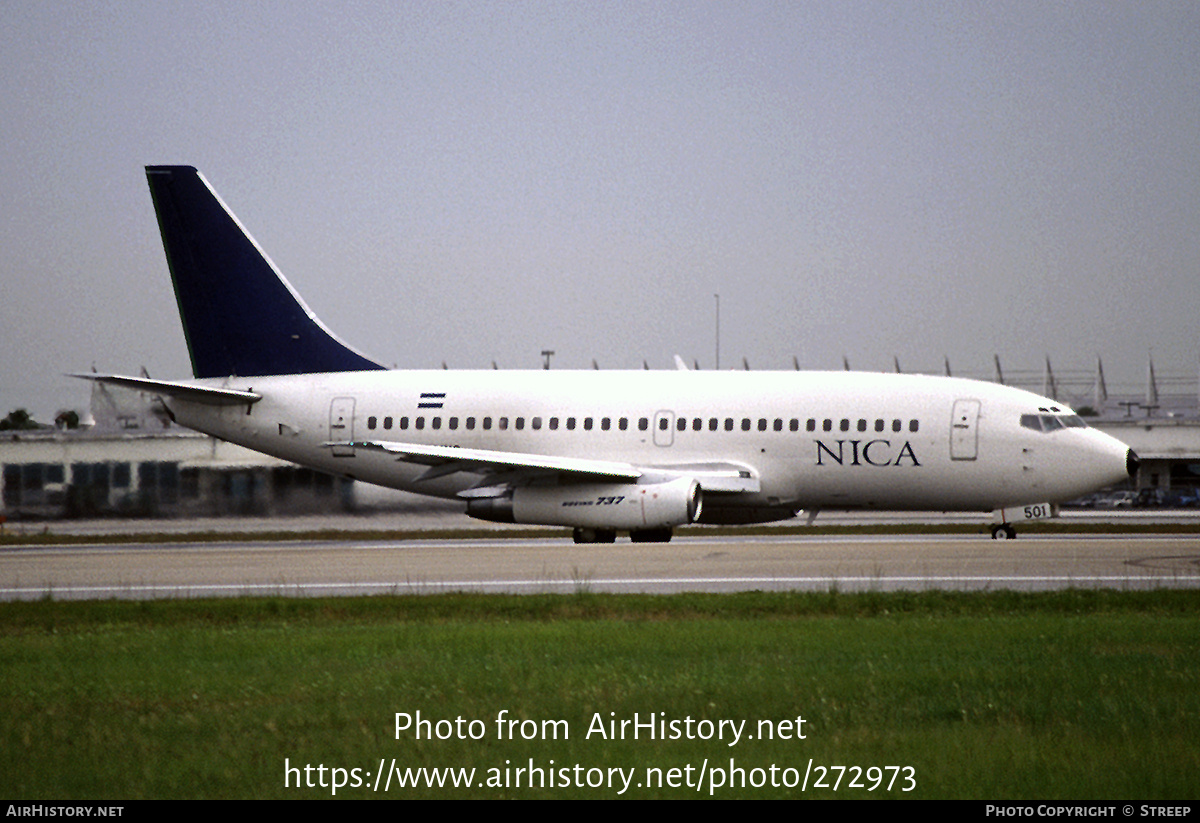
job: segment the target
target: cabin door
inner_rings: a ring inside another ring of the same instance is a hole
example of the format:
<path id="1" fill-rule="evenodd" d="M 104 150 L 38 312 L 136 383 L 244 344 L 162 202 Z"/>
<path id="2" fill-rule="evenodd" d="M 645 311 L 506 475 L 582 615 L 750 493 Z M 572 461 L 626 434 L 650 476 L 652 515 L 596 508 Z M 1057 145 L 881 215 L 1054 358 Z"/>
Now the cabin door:
<path id="1" fill-rule="evenodd" d="M 329 440 L 336 443 L 353 441 L 353 426 L 355 399 L 351 397 L 339 397 L 333 399 L 331 403 L 329 429 Z M 354 457 L 355 453 L 353 446 L 334 446 L 331 451 L 334 457 Z"/>
<path id="2" fill-rule="evenodd" d="M 950 438 L 950 455 L 952 460 L 973 460 L 977 459 L 978 443 L 978 421 L 981 405 L 981 401 L 970 399 L 961 399 L 954 402 Z"/>

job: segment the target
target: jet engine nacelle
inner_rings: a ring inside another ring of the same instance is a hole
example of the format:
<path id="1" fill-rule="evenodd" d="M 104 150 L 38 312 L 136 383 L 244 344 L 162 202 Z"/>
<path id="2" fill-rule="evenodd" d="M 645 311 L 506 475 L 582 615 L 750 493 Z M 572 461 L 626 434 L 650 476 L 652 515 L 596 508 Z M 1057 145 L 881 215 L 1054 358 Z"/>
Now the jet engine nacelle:
<path id="1" fill-rule="evenodd" d="M 698 483 L 690 478 L 680 478 L 669 482 L 656 484 L 576 484 L 547 487 L 521 487 L 502 497 L 470 499 L 466 514 L 479 519 L 500 522 L 624 530 L 639 530 L 668 528 L 694 522 L 699 518 L 702 506 L 702 492 Z"/>

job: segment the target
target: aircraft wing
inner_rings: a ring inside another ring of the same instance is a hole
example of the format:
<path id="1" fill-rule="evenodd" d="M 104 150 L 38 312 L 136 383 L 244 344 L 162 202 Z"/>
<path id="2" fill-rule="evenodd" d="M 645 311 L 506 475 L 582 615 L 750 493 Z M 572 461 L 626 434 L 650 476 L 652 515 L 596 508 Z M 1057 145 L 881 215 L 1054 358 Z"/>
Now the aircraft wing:
<path id="1" fill-rule="evenodd" d="M 757 474 L 747 467 L 731 463 L 677 464 L 658 466 L 640 466 L 625 462 L 490 450 L 381 441 L 326 442 L 327 447 L 339 446 L 379 451 L 395 455 L 398 460 L 430 467 L 417 480 L 428 480 L 459 472 L 469 472 L 491 475 L 496 485 L 468 490 L 459 495 L 464 497 L 489 496 L 497 493 L 496 486 L 515 485 L 543 475 L 584 482 L 611 481 L 660 483 L 683 477 L 694 478 L 706 492 L 757 492 L 760 486 Z"/>
<path id="2" fill-rule="evenodd" d="M 76 373 L 69 376 L 121 387 L 150 394 L 159 395 L 210 405 L 237 405 L 253 403 L 262 399 L 262 395 L 254 392 L 228 388 L 221 388 L 197 385 L 190 383 L 126 376 L 90 373 Z"/>

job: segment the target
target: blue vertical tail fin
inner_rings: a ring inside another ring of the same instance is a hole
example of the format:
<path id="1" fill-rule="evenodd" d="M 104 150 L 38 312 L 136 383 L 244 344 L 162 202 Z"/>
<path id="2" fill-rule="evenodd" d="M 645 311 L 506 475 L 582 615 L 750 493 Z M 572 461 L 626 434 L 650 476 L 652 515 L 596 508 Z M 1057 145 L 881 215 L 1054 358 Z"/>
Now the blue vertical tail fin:
<path id="1" fill-rule="evenodd" d="M 147 166 L 146 170 L 195 376 L 201 378 L 376 370 L 384 368 L 342 342 L 320 322 L 198 171 L 189 166 Z"/>

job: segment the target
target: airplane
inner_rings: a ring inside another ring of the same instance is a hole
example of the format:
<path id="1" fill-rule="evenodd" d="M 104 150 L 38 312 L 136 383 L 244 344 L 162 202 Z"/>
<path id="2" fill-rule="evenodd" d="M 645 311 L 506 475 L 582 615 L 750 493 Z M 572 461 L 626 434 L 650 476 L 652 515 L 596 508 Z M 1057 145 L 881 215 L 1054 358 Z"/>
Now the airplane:
<path id="1" fill-rule="evenodd" d="M 1137 457 L 1124 443 L 1091 427 L 1063 403 L 1009 386 L 953 377 L 844 371 L 552 370 L 391 370 L 342 341 L 316 317 L 203 176 L 192 166 L 145 167 L 192 364 L 192 379 L 170 380 L 96 373 L 72 375 L 158 396 L 172 420 L 187 427 L 272 456 L 340 476 L 463 503 L 466 515 L 483 520 L 571 527 L 578 543 L 612 543 L 620 531 L 636 542 L 669 542 L 675 528 L 691 523 L 742 524 L 773 522 L 830 509 L 965 511 L 995 513 L 992 538 L 1015 538 L 1014 521 L 1056 515 L 1056 504 L 1122 481 L 1137 470 Z"/>

